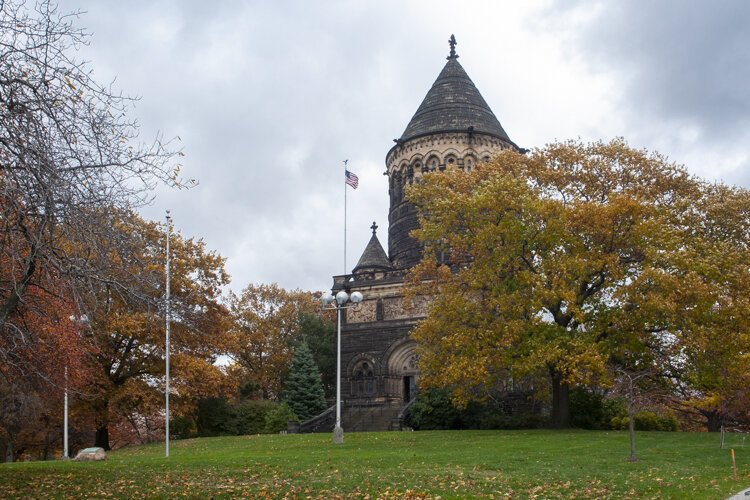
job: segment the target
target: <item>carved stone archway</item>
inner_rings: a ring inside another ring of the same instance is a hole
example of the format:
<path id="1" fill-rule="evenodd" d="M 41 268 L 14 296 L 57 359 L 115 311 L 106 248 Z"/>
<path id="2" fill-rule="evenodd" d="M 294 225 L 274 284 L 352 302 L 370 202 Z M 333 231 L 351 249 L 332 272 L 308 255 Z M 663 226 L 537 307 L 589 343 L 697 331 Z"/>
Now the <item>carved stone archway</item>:
<path id="1" fill-rule="evenodd" d="M 416 350 L 417 344 L 412 340 L 408 338 L 400 341 L 391 346 L 386 354 L 385 364 L 387 373 L 386 380 L 386 389 L 390 396 L 403 402 L 408 402 L 416 396 L 419 375 L 418 366 L 418 355 Z"/>
<path id="2" fill-rule="evenodd" d="M 353 357 L 346 366 L 345 371 L 345 376 L 348 382 L 344 389 L 345 394 L 348 390 L 348 397 L 357 399 L 366 398 L 372 398 L 378 396 L 378 377 L 380 374 L 380 368 L 376 360 L 372 355 L 363 353 Z"/>

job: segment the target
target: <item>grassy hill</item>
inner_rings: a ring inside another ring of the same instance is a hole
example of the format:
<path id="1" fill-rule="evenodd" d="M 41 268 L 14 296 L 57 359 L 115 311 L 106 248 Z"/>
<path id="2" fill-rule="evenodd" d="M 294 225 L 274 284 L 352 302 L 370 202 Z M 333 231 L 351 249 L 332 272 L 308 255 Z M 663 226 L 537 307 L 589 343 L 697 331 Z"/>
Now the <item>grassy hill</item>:
<path id="1" fill-rule="evenodd" d="M 736 451 L 739 480 L 733 480 L 729 448 L 721 450 L 716 434 L 642 432 L 637 435 L 638 463 L 627 463 L 628 443 L 627 432 L 569 431 L 471 431 L 348 433 L 344 445 L 332 445 L 330 435 L 272 435 L 191 439 L 173 442 L 170 459 L 164 458 L 164 444 L 139 446 L 110 453 L 107 463 L 46 462 L 17 463 L 0 465 L 0 498 L 33 498 L 83 496 L 127 498 L 179 497 L 230 498 L 245 496 L 253 498 L 316 497 L 374 498 L 378 497 L 441 498 L 724 498 L 750 485 L 750 443 L 735 435 L 728 442 Z"/>

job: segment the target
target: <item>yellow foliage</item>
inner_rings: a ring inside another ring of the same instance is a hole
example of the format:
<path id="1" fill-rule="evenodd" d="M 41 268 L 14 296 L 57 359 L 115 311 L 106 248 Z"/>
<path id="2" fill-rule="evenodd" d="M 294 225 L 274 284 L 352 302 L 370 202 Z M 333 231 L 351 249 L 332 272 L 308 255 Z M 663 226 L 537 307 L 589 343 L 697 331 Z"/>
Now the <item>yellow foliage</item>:
<path id="1" fill-rule="evenodd" d="M 587 144 L 574 141 L 552 144 L 524 155 L 508 150 L 470 172 L 452 171 L 427 174 L 406 192 L 420 213 L 420 227 L 412 234 L 425 245 L 425 258 L 409 275 L 410 294 L 436 293 L 428 318 L 419 324 L 413 335 L 420 344 L 423 384 L 452 387 L 459 402 L 479 395 L 501 377 L 547 372 L 564 384 L 606 383 L 608 364 L 654 365 L 672 384 L 677 376 L 712 402 L 711 388 L 717 388 L 723 401 L 737 392 L 720 390 L 718 365 L 740 366 L 737 357 L 750 351 L 750 195 L 746 190 L 702 182 L 660 155 L 632 149 L 621 139 Z M 449 265 L 438 265 L 433 256 L 443 252 L 451 256 Z M 748 375 L 747 362 L 735 377 Z M 718 340 L 732 349 L 716 349 Z"/>

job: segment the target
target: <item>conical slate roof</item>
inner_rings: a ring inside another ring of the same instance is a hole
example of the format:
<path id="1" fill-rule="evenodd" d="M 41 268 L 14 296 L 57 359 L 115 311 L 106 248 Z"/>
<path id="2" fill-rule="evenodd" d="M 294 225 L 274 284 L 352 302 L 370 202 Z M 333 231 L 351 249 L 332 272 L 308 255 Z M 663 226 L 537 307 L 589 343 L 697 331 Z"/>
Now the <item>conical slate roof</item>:
<path id="1" fill-rule="evenodd" d="M 511 142 L 498 120 L 472 81 L 457 60 L 457 56 L 452 52 L 445 66 L 432 86 L 399 140 L 405 141 L 419 136 L 442 132 L 466 131 L 472 126 L 475 133 L 484 133 Z"/>
<path id="2" fill-rule="evenodd" d="M 356 273 L 361 270 L 389 270 L 393 269 L 392 265 L 387 256 L 387 255 L 377 237 L 376 232 L 377 225 L 373 223 L 373 233 L 370 240 L 352 273 Z"/>

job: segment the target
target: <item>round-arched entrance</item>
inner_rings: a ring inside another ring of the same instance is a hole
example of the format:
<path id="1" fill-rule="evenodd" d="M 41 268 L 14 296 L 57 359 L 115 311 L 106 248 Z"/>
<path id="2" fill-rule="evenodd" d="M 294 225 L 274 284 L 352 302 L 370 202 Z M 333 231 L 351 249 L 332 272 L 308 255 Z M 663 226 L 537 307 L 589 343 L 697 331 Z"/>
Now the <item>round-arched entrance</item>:
<path id="1" fill-rule="evenodd" d="M 400 399 L 403 403 L 407 403 L 416 397 L 419 374 L 417 365 L 418 359 L 418 355 L 416 351 L 416 343 L 410 339 L 405 339 L 391 346 L 387 355 L 387 376 L 390 394 Z"/>

